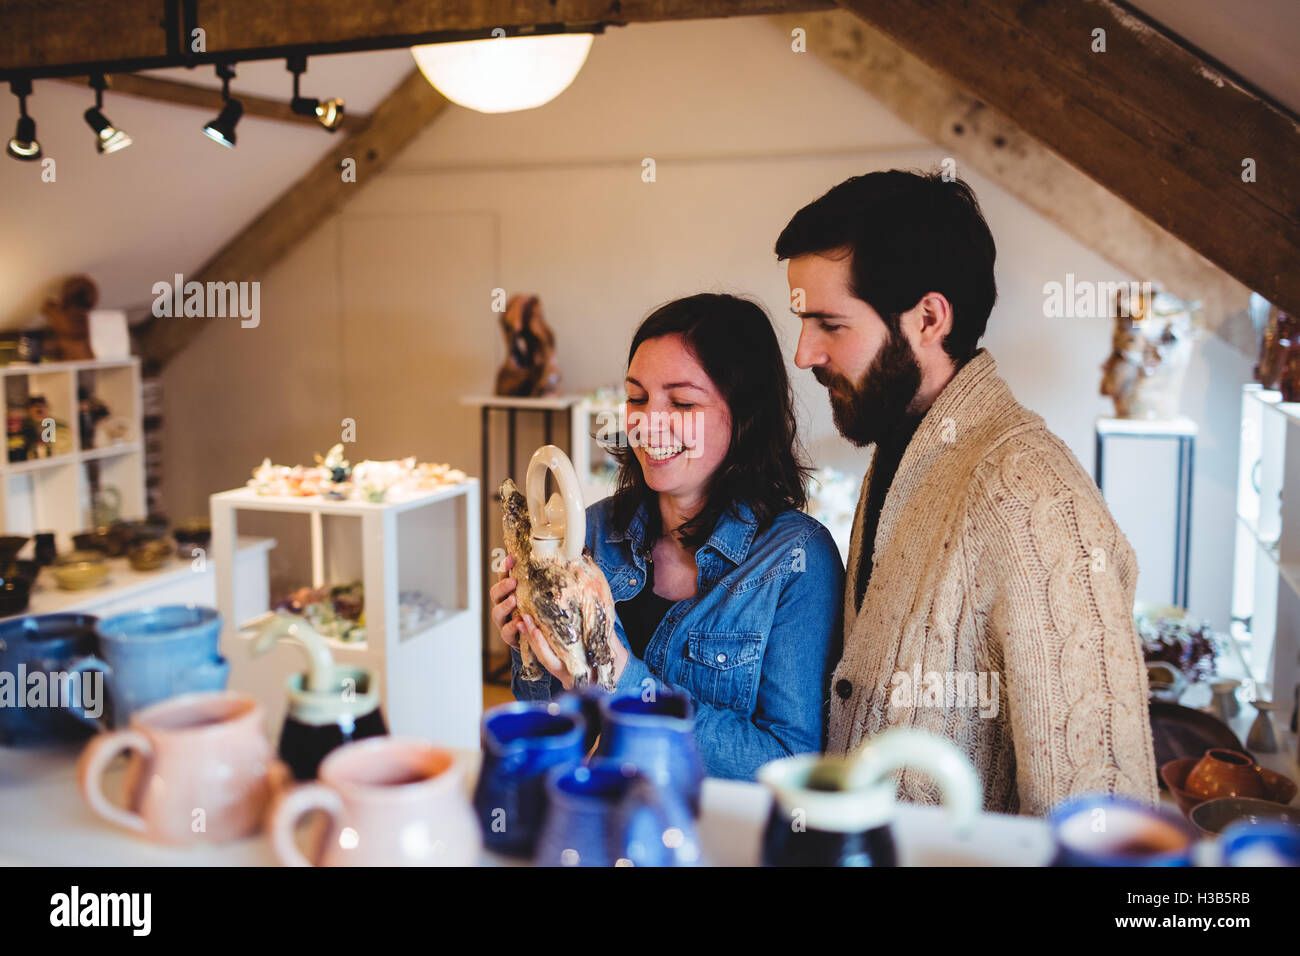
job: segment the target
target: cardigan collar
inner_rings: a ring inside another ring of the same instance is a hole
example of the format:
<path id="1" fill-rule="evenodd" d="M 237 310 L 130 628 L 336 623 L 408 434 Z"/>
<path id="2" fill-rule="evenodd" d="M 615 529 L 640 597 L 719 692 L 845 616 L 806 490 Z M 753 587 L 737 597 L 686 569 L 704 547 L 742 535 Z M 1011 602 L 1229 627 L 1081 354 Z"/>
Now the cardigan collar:
<path id="1" fill-rule="evenodd" d="M 884 502 L 878 523 L 872 558 L 877 558 L 891 539 L 898 516 L 905 502 L 898 489 L 910 483 L 914 477 L 926 473 L 955 443 L 972 436 L 982 419 L 1016 401 L 997 372 L 995 359 L 982 347 L 949 381 L 926 412 L 904 452 Z M 848 563 L 845 607 L 847 623 L 855 619 L 858 608 L 853 606 L 856 593 L 856 581 L 863 543 L 860 539 L 867 493 L 875 465 L 875 454 L 863 483 L 855 523 L 855 533 Z"/>

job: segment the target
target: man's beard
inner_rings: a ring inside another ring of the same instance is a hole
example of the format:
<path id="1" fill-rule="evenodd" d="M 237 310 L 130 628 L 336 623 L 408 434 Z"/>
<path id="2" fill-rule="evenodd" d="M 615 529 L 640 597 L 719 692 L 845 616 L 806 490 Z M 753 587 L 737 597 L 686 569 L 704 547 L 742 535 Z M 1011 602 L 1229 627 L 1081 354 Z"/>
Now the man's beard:
<path id="1" fill-rule="evenodd" d="M 842 435 L 860 448 L 886 439 L 915 415 L 910 407 L 921 386 L 921 370 L 906 339 L 891 332 L 860 382 L 855 386 L 845 377 L 831 373 L 820 367 L 812 370 L 817 381 L 828 388 L 834 422 Z"/>

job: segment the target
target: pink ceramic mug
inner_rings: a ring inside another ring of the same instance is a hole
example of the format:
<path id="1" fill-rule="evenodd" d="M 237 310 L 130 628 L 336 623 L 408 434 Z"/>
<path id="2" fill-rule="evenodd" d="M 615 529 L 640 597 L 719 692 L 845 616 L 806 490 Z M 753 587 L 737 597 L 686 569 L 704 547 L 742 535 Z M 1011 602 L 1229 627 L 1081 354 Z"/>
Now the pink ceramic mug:
<path id="1" fill-rule="evenodd" d="M 319 769 L 319 783 L 306 784 L 280 797 L 270 815 L 268 827 L 273 850 L 284 865 L 363 866 L 464 866 L 476 863 L 481 849 L 481 831 L 466 794 L 463 765 L 451 752 L 412 738 L 376 737 L 342 746 L 325 758 Z M 301 817 L 313 810 L 323 811 L 330 821 L 310 860 L 299 850 L 293 833 Z"/>
<path id="2" fill-rule="evenodd" d="M 98 815 L 157 842 L 179 845 L 226 842 L 258 831 L 275 792 L 288 781 L 287 769 L 277 760 L 263 730 L 263 711 L 253 697 L 233 692 L 212 692 L 183 695 L 154 704 L 132 715 L 129 727 L 91 740 L 78 762 L 78 786 L 91 809 Z M 133 752 L 126 776 L 127 807 L 122 808 L 109 801 L 102 791 L 102 777 L 109 763 L 125 749 Z"/>

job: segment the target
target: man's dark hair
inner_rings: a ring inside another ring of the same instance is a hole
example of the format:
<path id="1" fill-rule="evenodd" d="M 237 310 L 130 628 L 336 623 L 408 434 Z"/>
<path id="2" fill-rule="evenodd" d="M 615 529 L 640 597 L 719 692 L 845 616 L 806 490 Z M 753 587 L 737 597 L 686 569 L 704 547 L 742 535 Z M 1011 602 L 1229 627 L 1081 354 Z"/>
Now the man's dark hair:
<path id="1" fill-rule="evenodd" d="M 671 301 L 652 312 L 637 329 L 628 353 L 629 366 L 639 346 L 647 340 L 678 334 L 725 400 L 732 421 L 728 453 L 714 472 L 705 491 L 705 505 L 697 515 L 675 531 L 687 546 L 697 547 L 707 541 L 722 513 L 739 501 L 746 502 L 763 530 L 782 511 L 806 506 L 805 481 L 810 471 L 801 459 L 796 432 L 796 420 L 785 362 L 769 316 L 759 304 L 731 295 L 705 293 Z M 626 443 L 613 451 L 620 464 L 611 518 L 615 527 L 625 531 L 642 503 L 647 504 L 647 541 L 657 540 L 662 534 L 656 493 L 648 487 L 636 456 Z"/>
<path id="2" fill-rule="evenodd" d="M 994 266 L 996 251 L 994 241 L 971 187 L 961 179 L 945 181 L 940 174 L 892 170 L 851 177 L 796 213 L 776 241 L 775 252 L 780 261 L 808 254 L 830 254 L 845 248 L 852 256 L 850 293 L 869 304 L 881 316 L 892 334 L 899 334 L 899 315 L 913 308 L 929 291 L 944 294 L 953 309 L 953 325 L 942 345 L 958 369 L 975 354 L 996 297 Z"/>

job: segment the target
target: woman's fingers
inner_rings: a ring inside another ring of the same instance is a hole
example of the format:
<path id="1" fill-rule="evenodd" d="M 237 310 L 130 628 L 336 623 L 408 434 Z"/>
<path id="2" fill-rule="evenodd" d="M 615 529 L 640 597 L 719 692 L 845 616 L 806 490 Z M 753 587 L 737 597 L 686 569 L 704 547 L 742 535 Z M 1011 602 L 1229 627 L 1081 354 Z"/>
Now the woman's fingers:
<path id="1" fill-rule="evenodd" d="M 530 615 L 524 615 L 523 625 L 530 637 L 530 647 L 533 653 L 546 670 L 560 680 L 565 689 L 570 689 L 572 685 L 572 677 L 559 659 L 554 653 L 540 630 L 536 625 Z"/>
<path id="2" fill-rule="evenodd" d="M 517 581 L 512 577 L 505 577 L 499 581 L 490 588 L 489 595 L 492 604 L 499 604 L 508 595 L 517 589 Z"/>

